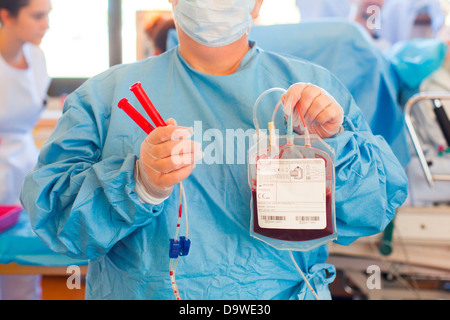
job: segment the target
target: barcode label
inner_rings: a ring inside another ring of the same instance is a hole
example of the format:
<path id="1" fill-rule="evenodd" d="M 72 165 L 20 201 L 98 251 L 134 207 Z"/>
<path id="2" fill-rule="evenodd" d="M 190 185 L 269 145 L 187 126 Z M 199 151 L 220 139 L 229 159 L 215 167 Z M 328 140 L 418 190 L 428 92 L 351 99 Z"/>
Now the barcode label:
<path id="1" fill-rule="evenodd" d="M 318 216 L 296 216 L 296 221 L 303 222 L 309 222 L 320 221 L 320 217 Z"/>
<path id="2" fill-rule="evenodd" d="M 286 217 L 284 216 L 268 216 L 262 215 L 261 218 L 263 220 L 267 223 L 272 222 L 279 222 L 286 221 Z"/>
<path id="3" fill-rule="evenodd" d="M 273 216 L 261 215 L 260 219 L 264 221 L 266 223 L 277 223 L 286 222 L 287 218 L 286 216 Z M 311 223 L 320 222 L 320 216 L 295 216 L 295 221 L 300 224 L 305 223 Z"/>
<path id="4" fill-rule="evenodd" d="M 256 203 L 258 212 L 258 223 L 261 228 L 301 230 L 323 230 L 326 226 L 326 215 L 327 211 L 326 204 L 326 178 L 325 161 L 322 159 L 259 159 L 257 165 Z"/>

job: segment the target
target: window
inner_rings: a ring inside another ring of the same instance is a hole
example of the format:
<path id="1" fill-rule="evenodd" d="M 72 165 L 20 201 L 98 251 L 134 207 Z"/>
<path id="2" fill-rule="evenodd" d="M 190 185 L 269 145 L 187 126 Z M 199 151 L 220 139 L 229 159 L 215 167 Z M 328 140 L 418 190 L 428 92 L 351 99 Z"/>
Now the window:
<path id="1" fill-rule="evenodd" d="M 261 8 L 260 15 L 258 21 L 259 24 L 266 25 L 281 24 L 298 23 L 300 20 L 300 13 L 296 4 L 296 0 L 282 0 L 284 1 L 276 0 L 264 0 L 263 4 Z"/>
<path id="2" fill-rule="evenodd" d="M 50 21 L 50 28 L 44 38 L 41 46 L 45 54 L 47 62 L 48 72 L 51 78 L 87 78 L 106 70 L 109 66 L 108 15 L 108 0 L 52 0 L 52 10 L 49 17 Z"/>

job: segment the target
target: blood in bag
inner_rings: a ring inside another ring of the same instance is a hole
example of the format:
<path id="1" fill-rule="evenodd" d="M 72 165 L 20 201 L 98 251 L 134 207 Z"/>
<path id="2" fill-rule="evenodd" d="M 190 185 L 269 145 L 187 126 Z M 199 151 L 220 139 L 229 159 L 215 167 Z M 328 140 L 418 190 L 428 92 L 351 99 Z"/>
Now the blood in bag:
<path id="1" fill-rule="evenodd" d="M 250 232 L 251 236 L 268 244 L 279 250 L 300 251 L 308 251 L 337 239 L 335 204 L 335 172 L 334 163 L 335 157 L 334 150 L 316 134 L 310 134 L 305 121 L 301 113 L 302 131 L 298 134 L 293 132 L 292 114 L 286 118 L 286 135 L 279 135 L 275 127 L 275 117 L 283 99 L 278 100 L 272 116 L 272 121 L 268 123 L 269 135 L 259 128 L 259 124 L 257 116 L 259 103 L 267 94 L 280 91 L 285 94 L 286 90 L 279 88 L 272 88 L 260 95 L 256 101 L 254 107 L 255 144 L 248 151 L 249 169 L 249 185 L 251 189 L 251 213 Z"/>
<path id="2" fill-rule="evenodd" d="M 256 191 L 252 191 L 253 203 L 253 213 L 254 217 L 253 221 L 254 225 L 253 227 L 254 232 L 270 238 L 272 238 L 287 241 L 307 241 L 316 239 L 328 236 L 333 234 L 332 210 L 331 207 L 331 197 L 329 194 L 326 198 L 326 228 L 319 230 L 288 229 L 282 229 L 284 230 L 269 228 L 264 228 L 260 227 L 259 223 L 257 194 Z M 276 219 L 280 217 L 275 216 L 269 217 L 269 219 Z M 306 215 L 305 219 L 314 219 L 314 217 L 310 218 Z"/>
<path id="3" fill-rule="evenodd" d="M 289 166 L 296 168 L 288 175 L 286 171 L 284 174 L 275 173 L 264 176 L 253 173 L 251 182 L 252 188 L 253 226 L 253 232 L 262 236 L 283 241 L 309 241 L 329 237 L 335 233 L 334 220 L 333 191 L 332 193 L 333 179 L 332 161 L 327 152 L 317 149 L 295 145 L 278 147 L 276 156 L 269 150 L 261 152 L 254 160 L 253 170 L 257 170 L 258 166 L 264 164 L 260 161 L 273 161 L 273 167 L 269 166 L 267 170 L 277 171 L 274 169 L 284 167 L 287 171 Z M 293 178 L 298 171 L 303 171 L 300 167 L 303 162 L 305 166 L 311 165 L 315 166 L 316 175 L 322 177 L 316 178 L 316 183 L 311 185 L 311 177 L 302 175 Z M 317 203 L 309 209 L 300 207 L 304 203 L 306 207 L 310 206 L 313 200 L 308 198 L 311 186 L 317 184 L 316 193 Z M 265 185 L 270 187 L 265 189 L 266 193 L 258 192 L 258 188 Z M 308 194 L 302 197 L 301 190 L 307 191 Z M 284 185 L 284 189 L 280 191 L 280 185 Z M 296 190 L 295 186 L 303 186 Z M 282 196 L 286 200 L 279 200 Z M 322 170 L 317 170 L 320 165 Z M 281 193 L 287 193 L 291 195 L 285 195 Z M 288 200 L 290 196 L 292 201 Z"/>

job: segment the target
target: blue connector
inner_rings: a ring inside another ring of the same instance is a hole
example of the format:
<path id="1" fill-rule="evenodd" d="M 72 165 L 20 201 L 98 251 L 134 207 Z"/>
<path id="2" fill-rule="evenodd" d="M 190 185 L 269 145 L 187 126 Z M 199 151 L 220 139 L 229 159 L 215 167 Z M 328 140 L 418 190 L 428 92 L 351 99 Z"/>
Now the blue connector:
<path id="1" fill-rule="evenodd" d="M 180 252 L 180 256 L 187 256 L 189 253 L 190 248 L 191 244 L 191 243 L 190 239 L 186 239 L 186 237 L 182 236 L 184 237 L 180 237 L 180 241 L 181 247 Z"/>
<path id="2" fill-rule="evenodd" d="M 174 239 L 170 239 L 170 246 L 169 255 L 170 259 L 175 259 L 179 257 L 180 253 L 181 245 L 179 241 L 175 241 Z"/>
<path id="3" fill-rule="evenodd" d="M 175 241 L 174 239 L 170 239 L 170 246 L 169 255 L 170 259 L 175 259 L 179 257 L 180 256 L 187 256 L 189 253 L 190 248 L 191 244 L 191 241 L 185 237 L 180 237 L 180 241 Z"/>

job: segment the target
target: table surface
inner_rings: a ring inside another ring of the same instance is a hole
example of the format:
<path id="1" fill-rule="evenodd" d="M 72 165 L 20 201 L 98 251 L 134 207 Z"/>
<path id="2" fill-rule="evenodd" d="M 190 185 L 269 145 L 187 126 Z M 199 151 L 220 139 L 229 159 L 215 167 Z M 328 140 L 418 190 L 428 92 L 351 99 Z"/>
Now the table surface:
<path id="1" fill-rule="evenodd" d="M 27 213 L 24 210 L 20 215 L 19 219 L 16 225 L 0 233 L 0 273 L 10 273 L 12 268 L 19 272 L 28 272 L 32 266 L 35 270 L 41 270 L 45 273 L 45 268 L 51 267 L 53 268 L 58 267 L 65 271 L 68 266 L 76 265 L 87 267 L 88 261 L 79 259 L 73 259 L 64 255 L 54 252 L 45 245 L 32 230 L 29 218 Z"/>

